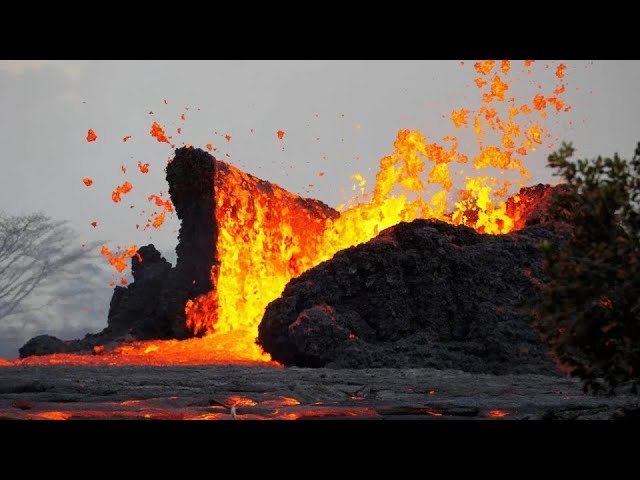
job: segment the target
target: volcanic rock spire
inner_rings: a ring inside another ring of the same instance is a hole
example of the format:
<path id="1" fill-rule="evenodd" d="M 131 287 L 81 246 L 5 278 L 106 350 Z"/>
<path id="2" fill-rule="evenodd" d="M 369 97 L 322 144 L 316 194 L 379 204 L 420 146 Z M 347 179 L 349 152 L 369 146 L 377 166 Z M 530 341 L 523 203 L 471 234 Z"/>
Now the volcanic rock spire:
<path id="1" fill-rule="evenodd" d="M 176 250 L 177 256 L 176 266 L 166 283 L 160 305 L 165 320 L 170 326 L 176 338 L 186 338 L 194 335 L 186 328 L 184 307 L 188 300 L 213 290 L 211 270 L 216 260 L 216 246 L 218 230 L 215 219 L 215 189 L 214 184 L 216 163 L 214 157 L 201 149 L 185 148 L 176 149 L 176 156 L 166 167 L 170 195 L 178 217 L 181 222 Z"/>

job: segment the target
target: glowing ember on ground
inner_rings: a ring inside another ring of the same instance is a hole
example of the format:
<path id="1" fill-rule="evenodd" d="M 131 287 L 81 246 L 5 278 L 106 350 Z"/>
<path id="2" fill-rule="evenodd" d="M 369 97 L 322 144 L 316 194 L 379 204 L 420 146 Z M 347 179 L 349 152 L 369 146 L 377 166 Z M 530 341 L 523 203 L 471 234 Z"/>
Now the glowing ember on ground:
<path id="1" fill-rule="evenodd" d="M 72 416 L 70 412 L 48 411 L 50 412 L 41 412 L 35 415 L 35 418 L 46 420 L 68 420 Z"/>
<path id="2" fill-rule="evenodd" d="M 259 403 L 249 398 L 236 395 L 229 397 L 224 400 L 224 404 L 231 406 L 241 407 L 242 406 L 246 407 L 247 406 L 252 407 L 250 406 L 255 406 Z"/>
<path id="3" fill-rule="evenodd" d="M 507 416 L 511 413 L 505 410 L 492 410 L 488 412 L 487 412 L 485 416 L 489 418 L 502 418 Z"/>
<path id="4" fill-rule="evenodd" d="M 440 412 L 436 410 L 430 409 L 426 408 L 428 409 L 425 409 L 421 412 L 429 416 L 440 417 L 444 415 Z"/>
<path id="5" fill-rule="evenodd" d="M 295 406 L 300 405 L 300 401 L 294 398 L 288 397 L 279 397 L 279 398 L 268 400 L 261 402 L 262 405 L 267 406 L 281 407 L 286 406 Z"/>

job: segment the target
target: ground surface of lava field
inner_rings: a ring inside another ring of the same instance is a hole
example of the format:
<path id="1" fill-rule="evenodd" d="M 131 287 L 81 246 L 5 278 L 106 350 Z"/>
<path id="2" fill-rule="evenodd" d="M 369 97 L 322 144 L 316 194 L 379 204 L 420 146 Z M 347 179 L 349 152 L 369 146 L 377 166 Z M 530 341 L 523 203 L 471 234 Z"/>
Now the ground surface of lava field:
<path id="1" fill-rule="evenodd" d="M 527 374 L 498 376 L 449 370 L 417 369 L 317 369 L 228 366 L 180 367 L 105 367 L 60 365 L 45 367 L 0 367 L 0 418 L 7 419 L 329 419 L 343 418 L 436 420 L 443 419 L 609 419 L 637 417 L 639 408 L 637 396 L 604 397 L 583 394 L 579 382 L 559 377 Z"/>

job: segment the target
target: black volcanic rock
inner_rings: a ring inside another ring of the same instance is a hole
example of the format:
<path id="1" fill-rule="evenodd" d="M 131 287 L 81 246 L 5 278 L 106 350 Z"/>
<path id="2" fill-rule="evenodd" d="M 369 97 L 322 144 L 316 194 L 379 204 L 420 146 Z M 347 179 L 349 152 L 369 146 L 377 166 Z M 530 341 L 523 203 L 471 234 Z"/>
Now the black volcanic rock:
<path id="1" fill-rule="evenodd" d="M 158 309 L 163 293 L 164 284 L 171 271 L 171 264 L 162 257 L 152 244 L 140 248 L 137 255 L 132 258 L 132 274 L 135 281 L 126 287 L 116 286 L 111 301 L 108 316 L 108 331 L 109 335 L 118 334 L 128 334 L 138 339 L 172 338 L 171 324 L 163 319 Z"/>
<path id="2" fill-rule="evenodd" d="M 369 242 L 337 253 L 333 258 L 306 272 L 288 284 L 281 297 L 269 304 L 259 327 L 259 342 L 274 359 L 287 365 L 311 367 L 431 367 L 500 374 L 515 373 L 549 373 L 555 370 L 536 332 L 531 328 L 528 311 L 522 305 L 539 297 L 543 265 L 537 246 L 543 239 L 554 240 L 556 235 L 543 226 L 531 226 L 507 235 L 482 235 L 467 227 L 450 225 L 439 221 L 416 220 L 391 227 Z"/>
<path id="3" fill-rule="evenodd" d="M 65 342 L 57 337 L 49 335 L 40 335 L 32 338 L 19 349 L 20 358 L 23 358 L 34 355 L 46 355 L 56 353 L 62 353 L 67 351 Z"/>
<path id="4" fill-rule="evenodd" d="M 201 149 L 182 148 L 176 150 L 176 155 L 167 167 L 167 181 L 169 185 L 169 192 L 177 215 L 181 222 L 176 250 L 177 256 L 176 267 L 167 279 L 160 301 L 161 322 L 170 324 L 173 337 L 181 339 L 191 337 L 195 334 L 186 328 L 185 304 L 189 300 L 197 297 L 214 289 L 211 278 L 211 269 L 216 260 L 216 245 L 218 229 L 215 219 L 215 158 Z"/>

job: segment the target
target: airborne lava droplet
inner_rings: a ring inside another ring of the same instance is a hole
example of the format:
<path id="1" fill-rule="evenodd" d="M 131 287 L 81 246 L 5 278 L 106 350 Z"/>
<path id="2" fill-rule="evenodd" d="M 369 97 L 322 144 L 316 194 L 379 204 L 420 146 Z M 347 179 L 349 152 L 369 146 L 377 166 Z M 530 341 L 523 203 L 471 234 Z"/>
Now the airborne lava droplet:
<path id="1" fill-rule="evenodd" d="M 149 163 L 143 163 L 140 161 L 138 161 L 138 168 L 141 173 L 145 174 L 149 172 Z"/>
<path id="2" fill-rule="evenodd" d="M 156 215 L 156 217 L 152 223 L 153 227 L 157 229 L 163 224 L 165 219 L 166 213 L 174 213 L 173 205 L 170 199 L 165 200 L 159 195 L 153 194 L 148 197 L 149 202 L 154 202 L 156 206 L 163 207 L 163 210 L 160 212 L 155 212 L 151 214 L 152 216 Z"/>
<path id="3" fill-rule="evenodd" d="M 451 115 L 451 119 L 453 122 L 456 128 L 460 128 L 463 125 L 467 125 L 468 119 L 467 121 L 468 114 L 471 112 L 468 110 L 463 108 L 457 111 L 452 111 Z"/>
<path id="4" fill-rule="evenodd" d="M 101 255 L 107 258 L 108 262 L 115 267 L 118 272 L 122 272 L 127 266 L 126 259 L 134 256 L 137 252 L 137 245 L 130 245 L 121 255 L 113 255 L 109 248 L 104 245 L 101 249 Z"/>
<path id="5" fill-rule="evenodd" d="M 231 136 L 227 134 L 224 137 L 226 141 L 230 142 L 231 140 Z"/>
<path id="6" fill-rule="evenodd" d="M 86 138 L 87 142 L 93 142 L 97 139 L 97 135 L 96 134 L 92 129 L 88 129 L 87 137 Z"/>
<path id="7" fill-rule="evenodd" d="M 133 186 L 130 182 L 126 181 L 121 185 L 119 186 L 112 192 L 112 199 L 114 203 L 119 203 L 121 200 L 121 195 L 129 192 L 132 190 Z"/>
<path id="8" fill-rule="evenodd" d="M 91 178 L 87 177 L 86 177 L 82 180 L 84 184 L 84 185 L 88 187 L 92 185 L 93 184 L 93 180 Z"/>
<path id="9" fill-rule="evenodd" d="M 486 61 L 474 63 L 474 67 L 477 72 L 483 75 L 486 75 L 491 72 L 495 64 L 495 60 L 484 60 Z"/>
<path id="10" fill-rule="evenodd" d="M 284 138 L 285 132 L 283 130 L 279 130 L 276 132 L 277 134 L 278 139 L 282 140 Z"/>
<path id="11" fill-rule="evenodd" d="M 207 150 L 211 151 L 213 150 L 213 146 L 210 142 L 209 144 L 206 144 L 206 146 Z"/>
<path id="12" fill-rule="evenodd" d="M 166 136 L 165 132 L 158 122 L 154 121 L 151 127 L 150 134 L 159 142 L 169 143 L 169 141 L 167 137 Z"/>
<path id="13" fill-rule="evenodd" d="M 474 80 L 474 83 L 475 81 L 477 87 L 480 88 L 484 87 L 487 83 L 488 82 L 484 79 L 480 77 L 479 77 Z"/>
<path id="14" fill-rule="evenodd" d="M 556 75 L 559 79 L 563 79 L 564 77 L 564 73 L 566 69 L 567 68 L 565 64 L 559 64 L 556 70 Z"/>
<path id="15" fill-rule="evenodd" d="M 533 102 L 534 108 L 537 110 L 542 110 L 547 107 L 546 106 L 546 101 L 543 95 L 539 94 L 538 94 L 534 97 Z"/>
<path id="16" fill-rule="evenodd" d="M 133 137 L 130 135 L 128 135 L 123 138 L 123 142 L 125 142 L 125 143 L 130 139 Z"/>
<path id="17" fill-rule="evenodd" d="M 92 221 L 94 222 L 91 222 L 91 226 L 94 228 L 98 227 L 97 226 L 97 222 L 96 221 Z"/>

